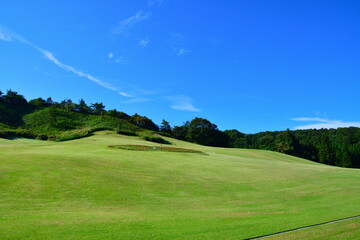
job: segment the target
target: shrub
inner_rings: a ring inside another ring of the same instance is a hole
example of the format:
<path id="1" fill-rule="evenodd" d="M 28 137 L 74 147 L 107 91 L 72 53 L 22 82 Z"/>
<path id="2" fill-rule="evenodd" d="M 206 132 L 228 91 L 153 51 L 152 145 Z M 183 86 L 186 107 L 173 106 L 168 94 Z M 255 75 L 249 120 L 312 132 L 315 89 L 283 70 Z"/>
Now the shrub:
<path id="1" fill-rule="evenodd" d="M 47 140 L 48 138 L 49 137 L 43 134 L 39 134 L 36 138 L 36 139 L 41 140 Z"/>
<path id="2" fill-rule="evenodd" d="M 165 144 L 169 144 L 171 143 L 162 138 L 157 136 L 151 136 L 147 135 L 142 137 L 144 140 L 153 142 L 158 143 Z"/>
<path id="3" fill-rule="evenodd" d="M 0 130 L 0 138 L 7 138 L 16 136 L 17 137 L 31 138 L 35 138 L 38 136 L 32 132 L 28 130 L 22 129 L 15 129 L 13 130 Z"/>

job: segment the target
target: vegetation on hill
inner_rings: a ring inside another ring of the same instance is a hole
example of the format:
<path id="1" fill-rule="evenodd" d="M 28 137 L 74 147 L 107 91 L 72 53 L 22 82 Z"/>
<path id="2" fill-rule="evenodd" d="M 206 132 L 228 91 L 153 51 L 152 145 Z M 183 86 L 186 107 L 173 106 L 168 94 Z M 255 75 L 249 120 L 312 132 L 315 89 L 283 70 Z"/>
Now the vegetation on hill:
<path id="1" fill-rule="evenodd" d="M 9 89 L 6 94 L 0 93 L 0 137 L 19 136 L 44 140 L 52 140 L 61 141 L 79 138 L 91 135 L 94 131 L 106 129 L 115 130 L 121 134 L 139 136 L 146 140 L 161 143 L 169 143 L 159 135 L 173 137 L 177 139 L 208 146 L 260 149 L 270 150 L 304 158 L 329 165 L 360 168 L 360 129 L 355 127 L 334 129 L 308 130 L 263 132 L 255 134 L 245 134 L 235 130 L 220 131 L 215 124 L 204 118 L 195 118 L 191 121 L 187 121 L 181 126 L 171 127 L 169 122 L 163 120 L 159 127 L 149 118 L 136 114 L 131 116 L 115 109 L 106 111 L 104 103 L 93 103 L 89 105 L 82 98 L 77 104 L 68 98 L 58 103 L 50 98 L 45 99 L 39 98 L 28 101 L 23 96 Z"/>
<path id="2" fill-rule="evenodd" d="M 351 167 L 360 168 L 360 128 L 351 127 L 349 128 L 325 129 L 315 130 L 317 129 L 306 130 L 263 132 L 255 134 L 245 134 L 241 133 L 236 130 L 228 130 L 224 132 L 230 137 L 230 146 L 238 148 L 261 149 L 276 151 L 287 154 L 300 157 L 325 164 L 344 167 Z"/>

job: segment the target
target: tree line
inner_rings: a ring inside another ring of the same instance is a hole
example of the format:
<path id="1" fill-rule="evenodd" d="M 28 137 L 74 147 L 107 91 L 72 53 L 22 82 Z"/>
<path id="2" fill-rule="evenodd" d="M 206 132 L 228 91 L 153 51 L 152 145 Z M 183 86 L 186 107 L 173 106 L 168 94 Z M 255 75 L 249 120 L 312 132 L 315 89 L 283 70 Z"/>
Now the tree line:
<path id="1" fill-rule="evenodd" d="M 360 128 L 354 127 L 348 127 L 350 128 L 326 129 L 314 129 L 290 131 L 291 130 L 281 131 L 263 132 L 255 134 L 244 134 L 236 130 L 228 130 L 224 132 L 230 137 L 229 147 L 256 149 L 261 149 L 275 151 L 295 156 L 330 165 L 344 167 L 351 167 L 360 168 Z"/>
<path id="2" fill-rule="evenodd" d="M 152 120 L 147 117 L 136 114 L 131 116 L 121 111 L 114 109 L 106 111 L 104 103 L 98 102 L 87 104 L 82 98 L 76 103 L 69 99 L 66 99 L 60 102 L 53 101 L 50 97 L 46 99 L 38 98 L 27 101 L 23 96 L 12 90 L 7 90 L 6 94 L 0 91 L 0 128 L 6 126 L 16 127 L 21 126 L 25 115 L 46 108 L 55 108 L 64 110 L 68 112 L 106 116 L 125 120 L 132 124 L 142 128 L 157 132 L 159 134 L 194 143 L 210 146 L 269 150 L 287 154 L 330 165 L 345 167 L 353 167 L 360 168 L 360 128 L 353 127 L 347 128 L 311 130 L 281 131 L 272 131 L 249 134 L 242 133 L 235 129 L 222 131 L 213 123 L 204 118 L 195 118 L 190 121 L 186 121 L 180 126 L 171 127 L 169 121 L 163 120 L 160 125 L 155 124 Z"/>

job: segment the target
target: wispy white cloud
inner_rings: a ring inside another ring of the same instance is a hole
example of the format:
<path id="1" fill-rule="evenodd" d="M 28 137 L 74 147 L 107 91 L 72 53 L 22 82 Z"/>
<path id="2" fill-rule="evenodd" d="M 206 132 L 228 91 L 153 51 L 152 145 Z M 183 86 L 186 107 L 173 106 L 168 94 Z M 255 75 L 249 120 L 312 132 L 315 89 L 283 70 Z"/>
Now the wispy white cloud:
<path id="1" fill-rule="evenodd" d="M 294 128 L 295 130 L 304 129 L 321 129 L 326 128 L 324 129 L 329 129 L 333 128 L 334 129 L 342 127 L 360 127 L 360 122 L 346 122 L 339 120 L 331 120 L 323 118 L 315 117 L 299 117 L 297 118 L 292 118 L 293 121 L 306 122 L 311 122 L 311 123 L 304 125 L 298 126 Z"/>
<path id="2" fill-rule="evenodd" d="M 7 41 L 17 41 L 24 44 L 29 46 L 41 53 L 43 57 L 65 71 L 72 73 L 79 77 L 85 78 L 94 83 L 102 87 L 117 93 L 119 95 L 130 99 L 122 102 L 125 103 L 140 103 L 152 101 L 154 99 L 145 96 L 152 95 L 157 95 L 157 93 L 147 90 L 135 89 L 135 94 L 131 94 L 127 92 L 120 91 L 115 87 L 108 83 L 100 79 L 82 71 L 78 70 L 72 66 L 64 63 L 57 58 L 55 56 L 52 52 L 43 49 L 39 47 L 22 37 L 6 29 L 0 27 L 0 40 Z M 164 100 L 172 103 L 170 106 L 171 108 L 176 110 L 196 112 L 201 111 L 193 105 L 193 101 L 190 97 L 183 95 L 176 95 L 160 98 Z M 117 62 L 122 63 L 126 62 L 123 57 L 118 57 L 112 52 L 108 52 L 108 59 L 116 59 L 113 61 Z M 183 49 L 179 48 L 179 54 L 181 55 L 185 54 L 188 50 L 184 48 Z M 145 39 L 143 45 L 148 44 L 149 39 Z"/>
<path id="3" fill-rule="evenodd" d="M 0 34 L 1 38 L 0 39 L 6 41 L 11 41 L 15 40 L 27 45 L 30 46 L 38 51 L 42 54 L 44 58 L 52 62 L 59 67 L 64 70 L 72 73 L 78 76 L 78 77 L 82 77 L 87 79 L 95 83 L 100 86 L 112 91 L 116 92 L 121 95 L 123 96 L 128 95 L 127 97 L 131 96 L 130 95 L 123 92 L 119 92 L 119 90 L 115 87 L 106 82 L 99 79 L 91 75 L 78 70 L 71 66 L 63 63 L 54 56 L 54 54 L 35 45 L 29 41 L 22 37 L 10 31 L 3 27 L 1 27 L 0 30 Z"/>
<path id="4" fill-rule="evenodd" d="M 81 72 L 82 71 L 77 70 L 71 66 L 65 64 L 59 61 L 51 52 L 38 48 L 38 49 L 43 55 L 47 60 L 49 60 L 59 67 L 66 71 L 71 72 L 80 77 L 82 77 L 86 78 L 91 81 L 105 88 L 113 91 L 118 92 L 117 88 L 116 88 L 105 82 L 89 74 Z"/>
<path id="5" fill-rule="evenodd" d="M 136 14 L 130 17 L 119 22 L 117 26 L 112 29 L 111 32 L 116 35 L 119 34 L 128 34 L 128 31 L 135 25 L 141 22 L 150 18 L 151 14 L 152 13 L 148 12 L 138 11 Z"/>
<path id="6" fill-rule="evenodd" d="M 123 101 L 121 102 L 124 103 L 128 103 L 126 104 L 135 103 L 140 103 L 152 101 L 151 99 L 147 98 L 134 98 L 129 100 Z"/>
<path id="7" fill-rule="evenodd" d="M 12 41 L 17 41 L 21 43 L 29 45 L 35 48 L 38 48 L 35 46 L 30 42 L 24 38 L 11 31 L 7 28 L 3 26 L 0 26 L 0 40 L 11 42 Z"/>
<path id="8" fill-rule="evenodd" d="M 170 96 L 164 97 L 164 99 L 170 102 L 172 102 L 172 105 L 170 105 L 171 108 L 177 110 L 185 111 L 198 112 L 201 110 L 197 108 L 193 105 L 192 101 L 193 102 L 191 98 L 187 96 L 183 95 L 176 95 L 174 96 Z"/>
<path id="9" fill-rule="evenodd" d="M 91 75 L 75 69 L 75 68 L 69 65 L 63 63 L 56 58 L 51 52 L 38 48 L 38 49 L 43 55 L 46 59 L 52 62 L 59 67 L 66 71 L 73 73 L 79 77 L 83 77 L 99 85 L 100 86 L 112 91 L 116 92 L 120 95 L 126 97 L 130 97 L 131 95 L 124 92 L 119 92 L 119 90 L 115 87 L 106 82 L 103 81 Z"/>
<path id="10" fill-rule="evenodd" d="M 139 47 L 141 48 L 145 48 L 149 43 L 149 38 L 143 38 L 145 39 L 141 39 L 139 42 Z"/>
<path id="11" fill-rule="evenodd" d="M 179 49 L 174 49 L 175 54 L 178 56 L 182 56 L 191 52 L 190 50 L 183 48 L 177 48 Z"/>
<path id="12" fill-rule="evenodd" d="M 123 65 L 127 64 L 127 62 L 123 56 L 120 56 L 116 58 L 115 61 L 116 63 L 123 64 Z"/>
<path id="13" fill-rule="evenodd" d="M 109 58 L 110 62 L 113 62 L 125 65 L 126 63 L 127 65 L 127 62 L 124 56 L 116 56 L 113 52 L 109 52 L 111 53 L 108 53 L 108 60 Z"/>
<path id="14" fill-rule="evenodd" d="M 174 32 L 170 34 L 170 38 L 168 41 L 169 46 L 172 48 L 173 52 L 176 56 L 183 56 L 191 52 L 191 50 L 190 50 L 185 47 L 187 42 L 185 37 L 182 33 L 178 33 Z"/>
<path id="15" fill-rule="evenodd" d="M 118 92 L 118 94 L 125 97 L 131 98 L 134 96 L 125 92 Z"/>
<path id="16" fill-rule="evenodd" d="M 0 40 L 6 41 L 8 42 L 13 41 L 13 37 L 11 33 L 4 27 L 0 26 Z"/>

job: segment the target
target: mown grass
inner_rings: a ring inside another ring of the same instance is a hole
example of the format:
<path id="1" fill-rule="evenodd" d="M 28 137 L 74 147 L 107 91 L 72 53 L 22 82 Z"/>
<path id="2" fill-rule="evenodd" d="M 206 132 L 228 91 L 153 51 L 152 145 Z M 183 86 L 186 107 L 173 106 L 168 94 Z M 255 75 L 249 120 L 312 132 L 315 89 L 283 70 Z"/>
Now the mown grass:
<path id="1" fill-rule="evenodd" d="M 283 234 L 267 238 L 269 240 L 276 240 L 274 239 L 280 240 L 303 239 L 310 239 L 315 240 L 328 239 L 351 240 L 359 239 L 360 233 L 360 219 L 354 219 L 341 222 L 332 223 L 328 225 L 318 226 L 311 228 Z"/>
<path id="2" fill-rule="evenodd" d="M 129 151 L 116 151 L 107 145 L 134 145 L 159 146 L 159 144 L 145 141 L 139 137 L 120 135 L 110 131 L 95 132 L 93 136 L 65 142 L 55 142 L 24 139 L 0 140 L 0 239 L 242 239 L 359 214 L 360 176 L 358 169 L 346 169 L 328 166 L 273 152 L 256 150 L 214 148 L 201 146 L 164 137 L 173 147 L 192 149 L 206 153 L 208 155 L 173 152 Z M 331 239 L 331 236 L 320 230 L 317 239 Z M 359 238 L 359 233 L 355 231 L 352 236 Z M 343 226 L 345 233 L 349 227 Z"/>

